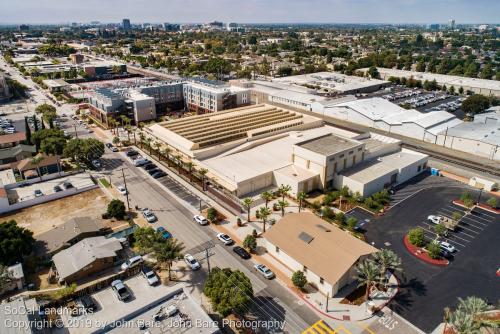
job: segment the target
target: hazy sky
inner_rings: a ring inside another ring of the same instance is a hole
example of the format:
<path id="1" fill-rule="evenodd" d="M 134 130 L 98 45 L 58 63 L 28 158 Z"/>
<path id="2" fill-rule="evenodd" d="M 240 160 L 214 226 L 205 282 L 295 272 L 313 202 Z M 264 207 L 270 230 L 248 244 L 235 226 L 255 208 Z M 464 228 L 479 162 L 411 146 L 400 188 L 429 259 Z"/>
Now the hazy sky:
<path id="1" fill-rule="evenodd" d="M 100 21 L 105 22 L 119 22 L 123 18 L 130 18 L 132 22 L 205 22 L 216 20 L 225 22 L 256 23 L 286 22 L 353 23 L 443 23 L 453 17 L 457 23 L 495 23 L 500 21 L 500 0 L 77 0 L 0 0 L 0 23 L 58 23 Z"/>

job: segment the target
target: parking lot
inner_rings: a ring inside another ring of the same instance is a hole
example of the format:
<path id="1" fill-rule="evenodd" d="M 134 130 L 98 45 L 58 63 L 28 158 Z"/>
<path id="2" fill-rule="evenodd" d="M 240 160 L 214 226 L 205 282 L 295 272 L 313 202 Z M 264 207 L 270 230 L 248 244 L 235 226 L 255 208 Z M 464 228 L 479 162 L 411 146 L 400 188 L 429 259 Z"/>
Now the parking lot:
<path id="1" fill-rule="evenodd" d="M 394 310 L 426 332 L 432 331 L 442 320 L 444 307 L 455 307 L 458 297 L 477 296 L 484 298 L 493 303 L 500 299 L 500 281 L 496 275 L 500 262 L 498 254 L 498 235 L 500 235 L 500 218 L 484 210 L 476 209 L 466 215 L 464 209 L 451 203 L 453 199 L 458 199 L 465 188 L 454 185 L 439 184 L 433 187 L 427 186 L 418 188 L 418 183 L 408 185 L 414 192 L 405 194 L 384 216 L 374 219 L 364 226 L 367 241 L 379 248 L 388 248 L 394 250 L 403 260 L 403 272 L 397 275 L 400 279 L 401 285 L 400 292 L 390 306 Z M 427 239 L 433 241 L 436 237 L 432 224 L 426 219 L 430 215 L 438 215 L 450 218 L 456 211 L 464 213 L 455 232 L 449 232 L 448 238 L 442 239 L 453 245 L 457 250 L 447 267 L 439 267 L 428 264 L 418 259 L 408 252 L 402 242 L 404 235 L 411 229 L 417 227 L 423 228 Z M 472 198 L 477 198 L 478 192 L 471 190 Z M 482 200 L 486 200 L 490 197 L 483 193 Z M 419 182 L 430 182 L 437 179 L 431 177 L 430 181 L 423 180 Z M 406 188 L 401 188 L 396 193 L 404 192 Z"/>

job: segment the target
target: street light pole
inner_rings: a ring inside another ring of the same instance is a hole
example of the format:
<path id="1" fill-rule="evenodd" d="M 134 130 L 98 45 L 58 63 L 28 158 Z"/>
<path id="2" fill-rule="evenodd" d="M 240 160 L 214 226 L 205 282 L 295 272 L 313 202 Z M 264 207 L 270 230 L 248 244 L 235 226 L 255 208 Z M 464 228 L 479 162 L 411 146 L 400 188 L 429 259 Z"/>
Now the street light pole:
<path id="1" fill-rule="evenodd" d="M 129 196 L 128 189 L 126 183 L 126 179 L 124 173 L 124 168 L 122 168 L 121 171 L 122 171 L 122 175 L 125 189 L 126 194 L 127 206 L 127 210 L 130 211 Z"/>
<path id="2" fill-rule="evenodd" d="M 211 270 L 210 268 L 209 255 L 208 248 L 205 248 L 205 253 L 207 264 L 208 273 L 210 274 Z"/>

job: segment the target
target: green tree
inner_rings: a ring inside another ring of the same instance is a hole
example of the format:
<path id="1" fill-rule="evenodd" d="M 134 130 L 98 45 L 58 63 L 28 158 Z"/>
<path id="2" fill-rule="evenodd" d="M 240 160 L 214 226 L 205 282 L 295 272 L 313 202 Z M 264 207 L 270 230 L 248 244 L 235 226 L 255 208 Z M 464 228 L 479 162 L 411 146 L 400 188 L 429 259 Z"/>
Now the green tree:
<path id="1" fill-rule="evenodd" d="M 355 217 L 349 217 L 346 222 L 349 230 L 352 231 L 354 230 L 358 222 L 358 219 Z"/>
<path id="2" fill-rule="evenodd" d="M 452 214 L 452 219 L 458 221 L 462 218 L 463 215 L 462 212 L 458 211 L 454 211 Z"/>
<path id="3" fill-rule="evenodd" d="M 66 145 L 67 140 L 65 136 L 63 131 L 59 129 L 43 129 L 35 132 L 31 137 L 36 146 L 40 148 L 41 151 L 47 154 L 56 154 L 60 155 L 63 154 L 64 148 Z"/>
<path id="4" fill-rule="evenodd" d="M 441 223 L 438 224 L 434 226 L 434 231 L 436 234 L 436 238 L 443 237 L 441 236 L 446 236 L 447 232 L 447 230 L 445 226 Z"/>
<path id="5" fill-rule="evenodd" d="M 261 207 L 259 211 L 259 216 L 262 221 L 263 225 L 263 231 L 265 234 L 266 230 L 266 226 L 267 220 L 271 213 L 270 209 L 266 207 Z"/>
<path id="6" fill-rule="evenodd" d="M 9 220 L 0 224 L 0 264 L 8 266 L 18 262 L 22 261 L 23 257 L 31 254 L 33 247 L 35 241 L 33 237 L 33 232 L 24 228 L 18 226 L 15 220 Z"/>
<path id="7" fill-rule="evenodd" d="M 125 215 L 126 211 L 125 209 L 125 205 L 123 201 L 116 199 L 114 199 L 108 204 L 107 209 L 107 216 L 110 217 L 118 219 L 122 219 Z"/>
<path id="8" fill-rule="evenodd" d="M 290 206 L 289 205 L 289 203 L 285 200 L 281 200 L 277 202 L 277 205 L 280 210 L 281 210 L 282 216 L 283 218 L 285 211 L 286 207 Z"/>
<path id="9" fill-rule="evenodd" d="M 246 209 L 247 213 L 247 221 L 250 222 L 251 220 L 250 212 L 251 208 L 251 207 L 253 203 L 254 202 L 252 198 L 248 197 L 244 199 L 242 205 L 243 203 L 243 207 Z"/>
<path id="10" fill-rule="evenodd" d="M 202 190 L 205 191 L 205 184 L 206 174 L 208 173 L 208 169 L 204 168 L 202 168 L 198 170 L 198 172 L 200 175 L 201 176 Z"/>
<path id="11" fill-rule="evenodd" d="M 169 280 L 171 280 L 171 268 L 173 261 L 174 261 L 182 257 L 183 255 L 182 253 L 185 247 L 184 248 L 184 244 L 173 238 L 169 238 L 163 242 L 159 242 L 155 243 L 153 247 L 154 249 L 153 254 L 159 264 L 165 264 L 167 267 Z"/>
<path id="12" fill-rule="evenodd" d="M 291 279 L 294 286 L 302 290 L 307 283 L 307 279 L 303 271 L 302 271 L 299 270 L 294 272 Z"/>
<path id="13" fill-rule="evenodd" d="M 498 205 L 498 201 L 496 197 L 490 197 L 492 198 L 488 199 L 486 203 L 491 207 L 495 209 L 496 209 Z"/>
<path id="14" fill-rule="evenodd" d="M 376 79 L 380 78 L 380 75 L 376 67 L 375 66 L 371 66 L 368 70 L 368 73 L 370 77 Z"/>
<path id="15" fill-rule="evenodd" d="M 54 106 L 45 103 L 40 105 L 35 108 L 35 112 L 38 113 L 42 114 L 49 113 L 56 113 L 56 109 Z"/>
<path id="16" fill-rule="evenodd" d="M 116 146 L 118 146 L 119 145 L 121 141 L 119 137 L 118 136 L 114 136 L 112 140 L 112 143 Z"/>
<path id="17" fill-rule="evenodd" d="M 466 98 L 462 103 L 461 108 L 465 114 L 470 114 L 474 115 L 478 113 L 480 113 L 487 109 L 490 105 L 490 101 L 486 96 L 479 94 L 475 94 Z"/>
<path id="18" fill-rule="evenodd" d="M 408 233 L 408 237 L 409 241 L 412 245 L 419 247 L 421 247 L 424 245 L 425 241 L 424 234 L 424 230 L 421 228 L 413 228 L 415 229 L 411 229 Z"/>
<path id="19" fill-rule="evenodd" d="M 243 246 L 251 252 L 253 252 L 256 250 L 257 246 L 257 242 L 256 237 L 252 234 L 250 234 L 246 236 L 243 242 Z"/>
<path id="20" fill-rule="evenodd" d="M 426 248 L 429 256 L 433 259 L 436 259 L 440 257 L 441 249 L 439 245 L 436 241 L 433 241 L 429 243 Z"/>
<path id="21" fill-rule="evenodd" d="M 307 194 L 304 192 L 300 192 L 299 194 L 298 192 L 297 198 L 299 202 L 299 212 L 301 212 L 301 209 L 306 198 L 307 198 Z"/>
<path id="22" fill-rule="evenodd" d="M 155 244 L 159 242 L 163 242 L 163 239 L 160 233 L 156 231 L 150 227 L 140 227 L 134 231 L 133 235 L 134 239 L 134 245 L 138 250 L 142 254 L 151 253 L 154 249 Z"/>
<path id="23" fill-rule="evenodd" d="M 238 270 L 233 271 L 229 268 L 220 269 L 216 267 L 217 268 L 212 269 L 204 286 L 203 293 L 210 299 L 213 309 L 219 313 L 224 317 L 233 312 L 240 315 L 244 315 L 249 308 L 253 298 L 253 290 L 251 282 L 245 274 Z"/>
<path id="24" fill-rule="evenodd" d="M 37 173 L 40 179 L 41 182 L 42 180 L 42 174 L 40 168 L 40 164 L 45 158 L 43 155 L 39 154 L 39 155 L 32 157 L 30 161 L 30 164 L 36 166 Z"/>
<path id="25" fill-rule="evenodd" d="M 378 253 L 373 254 L 373 258 L 376 263 L 380 266 L 380 284 L 386 286 L 387 282 L 385 273 L 388 271 L 394 272 L 397 271 L 402 271 L 402 262 L 400 257 L 396 253 L 391 250 L 387 249 L 381 249 Z"/>
<path id="26" fill-rule="evenodd" d="M 216 221 L 218 212 L 217 211 L 215 208 L 211 207 L 207 210 L 207 219 L 212 223 Z"/>
<path id="27" fill-rule="evenodd" d="M 374 261 L 366 260 L 359 262 L 355 269 L 357 273 L 356 278 L 358 282 L 358 287 L 365 286 L 365 300 L 367 301 L 373 286 L 376 282 L 380 281 L 380 277 L 381 273 L 379 268 Z"/>
<path id="28" fill-rule="evenodd" d="M 281 184 L 278 189 L 278 191 L 282 197 L 282 201 L 286 200 L 285 199 L 285 196 L 289 195 L 289 194 L 291 190 L 291 186 L 289 185 L 287 185 Z"/>
<path id="29" fill-rule="evenodd" d="M 265 205 L 266 209 L 268 207 L 268 203 L 272 200 L 273 196 L 271 192 L 267 191 L 266 191 L 261 194 L 261 198 L 265 201 Z"/>
<path id="30" fill-rule="evenodd" d="M 482 328 L 492 327 L 493 329 L 499 325 L 479 316 L 485 312 L 489 311 L 493 308 L 488 305 L 486 301 L 480 298 L 474 296 L 470 296 L 465 299 L 459 298 L 459 301 L 456 310 L 452 312 L 447 307 L 445 310 L 446 329 L 449 322 L 456 332 L 465 334 L 480 333 Z"/>

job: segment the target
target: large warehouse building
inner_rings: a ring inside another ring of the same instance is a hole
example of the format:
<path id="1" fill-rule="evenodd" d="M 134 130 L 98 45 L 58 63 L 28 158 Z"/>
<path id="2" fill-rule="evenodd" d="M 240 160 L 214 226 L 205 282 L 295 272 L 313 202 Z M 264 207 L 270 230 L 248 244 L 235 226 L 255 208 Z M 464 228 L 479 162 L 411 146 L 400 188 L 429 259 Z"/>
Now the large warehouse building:
<path id="1" fill-rule="evenodd" d="M 302 191 L 307 192 L 317 189 L 331 188 L 339 185 L 336 180 L 342 173 L 368 161 L 400 151 L 400 141 L 388 137 L 372 134 L 359 134 L 331 126 L 327 126 L 318 118 L 269 105 L 263 104 L 210 114 L 194 116 L 157 124 L 148 128 L 149 133 L 201 167 L 209 169 L 208 177 L 234 195 L 240 197 L 276 187 L 281 184 L 291 185 L 293 196 Z M 415 153 L 407 152 L 416 158 L 400 161 L 397 171 L 407 168 L 415 176 L 425 168 L 426 156 Z M 390 173 L 390 177 L 387 181 L 386 175 L 377 175 L 366 181 L 382 185 L 377 191 L 406 179 Z M 362 196 L 370 195 L 374 187 L 361 188 Z M 348 184 L 350 178 L 341 178 Z"/>
<path id="2" fill-rule="evenodd" d="M 465 91 L 471 91 L 477 94 L 500 96 L 500 81 L 465 77 L 425 72 L 421 72 L 384 68 L 379 67 L 378 70 L 382 79 L 387 80 L 391 77 L 404 78 L 408 79 L 408 78 L 412 77 L 416 80 L 426 81 L 431 81 L 436 80 L 438 85 L 444 85 L 447 87 L 454 87 L 457 92 L 461 87 Z M 367 71 L 367 68 L 360 70 L 363 71 Z"/>

